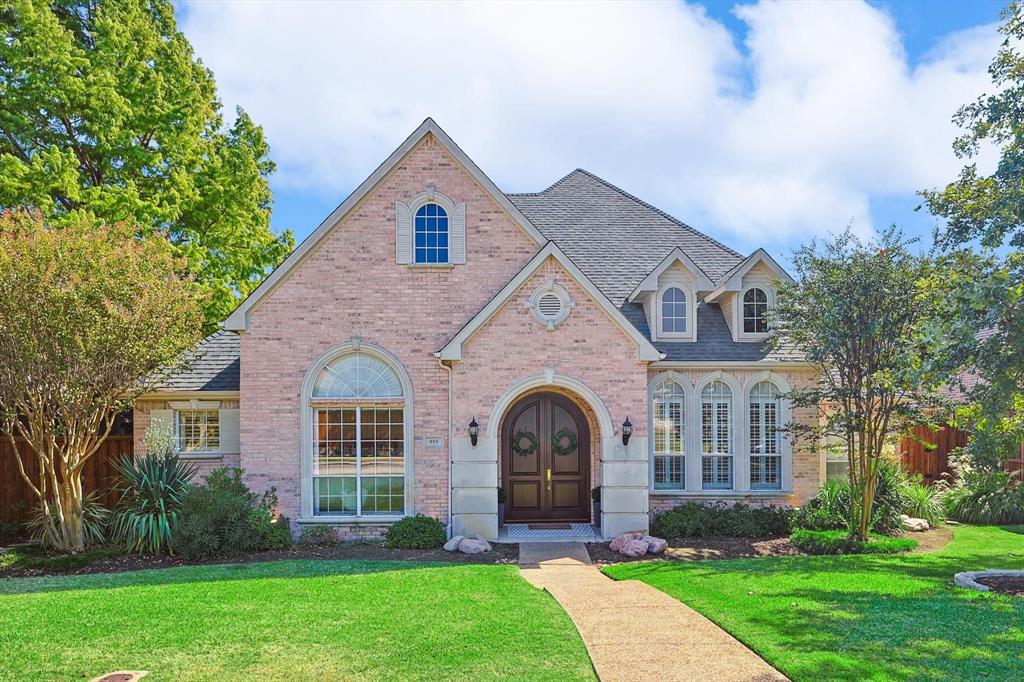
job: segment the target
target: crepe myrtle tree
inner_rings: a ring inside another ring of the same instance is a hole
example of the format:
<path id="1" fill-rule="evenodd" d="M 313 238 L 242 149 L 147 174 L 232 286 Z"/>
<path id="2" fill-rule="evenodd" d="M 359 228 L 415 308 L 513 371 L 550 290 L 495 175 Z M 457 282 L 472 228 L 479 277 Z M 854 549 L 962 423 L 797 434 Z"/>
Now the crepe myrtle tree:
<path id="1" fill-rule="evenodd" d="M 39 212 L 7 211 L 0 213 L 0 430 L 13 446 L 19 436 L 27 447 L 13 449 L 20 474 L 37 500 L 44 544 L 65 551 L 76 552 L 84 548 L 82 470 L 111 430 L 116 415 L 181 364 L 179 358 L 201 338 L 203 302 L 201 291 L 186 273 L 186 264 L 162 235 L 140 236 L 136 228 L 124 223 L 105 225 L 90 219 L 51 228 Z"/>
<path id="2" fill-rule="evenodd" d="M 925 416 L 927 409 L 935 402 L 928 346 L 921 341 L 922 326 L 932 314 L 925 284 L 934 265 L 928 257 L 912 253 L 908 244 L 894 228 L 886 231 L 873 240 L 861 240 L 848 229 L 841 234 L 802 247 L 794 253 L 795 284 L 781 284 L 773 312 L 772 341 L 802 353 L 817 370 L 817 382 L 788 394 L 795 408 L 813 409 L 819 417 L 811 424 L 793 422 L 786 427 L 793 436 L 819 442 L 826 437 L 838 438 L 846 445 L 851 489 L 850 534 L 865 540 L 870 532 L 880 459 L 888 440 Z"/>

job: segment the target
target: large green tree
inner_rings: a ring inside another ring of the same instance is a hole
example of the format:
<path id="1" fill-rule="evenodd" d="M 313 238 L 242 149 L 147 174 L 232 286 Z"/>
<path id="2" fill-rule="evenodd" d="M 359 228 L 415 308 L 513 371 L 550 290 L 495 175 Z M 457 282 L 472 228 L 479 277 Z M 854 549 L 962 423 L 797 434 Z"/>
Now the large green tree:
<path id="1" fill-rule="evenodd" d="M 288 254 L 293 244 L 291 233 L 276 235 L 269 229 L 271 196 L 267 178 L 274 168 L 262 130 L 240 109 L 232 126 L 225 125 L 212 74 L 195 57 L 190 45 L 176 25 L 173 6 L 165 0 L 1 0 L 0 13 L 0 207 L 33 207 L 42 211 L 50 225 L 80 222 L 87 212 L 107 222 L 130 221 L 144 234 L 166 233 L 200 285 L 207 290 L 206 317 L 212 323 L 222 318 Z"/>
<path id="2" fill-rule="evenodd" d="M 182 363 L 183 352 L 199 341 L 203 318 L 201 293 L 186 272 L 184 259 L 173 254 L 171 244 L 161 235 L 139 236 L 136 228 L 126 223 L 106 225 L 90 220 L 50 228 L 39 213 L 17 212 L 0 213 L 0 432 L 11 441 L 21 476 L 38 501 L 40 539 L 47 545 L 69 551 L 80 550 L 86 541 L 83 514 L 82 470 L 108 434 L 117 414 L 130 406 L 141 393 L 151 390 Z M 26 447 L 17 448 L 14 438 L 22 438 Z"/>
<path id="3" fill-rule="evenodd" d="M 922 192 L 929 210 L 944 219 L 945 225 L 936 233 L 936 243 L 952 264 L 935 288 L 944 290 L 946 314 L 937 318 L 934 340 L 960 356 L 969 372 L 979 378 L 970 394 L 976 405 L 967 413 L 975 435 L 971 445 L 976 464 L 998 471 L 1002 460 L 1017 453 L 1024 434 L 1024 414 L 1019 410 L 1024 403 L 1024 52 L 1024 5 L 1015 0 L 1004 9 L 1000 31 L 1005 38 L 989 69 L 993 91 L 960 108 L 953 120 L 966 131 L 953 143 L 956 154 L 967 161 L 958 178 L 941 190 Z M 998 153 L 998 162 L 989 174 L 978 168 L 977 157 L 988 150 Z"/>
<path id="4" fill-rule="evenodd" d="M 852 534 L 866 540 L 872 525 L 880 462 L 891 438 L 921 418 L 931 401 L 933 376 L 928 356 L 929 346 L 920 340 L 933 310 L 926 285 L 932 273 L 932 259 L 912 252 L 900 235 L 891 228 L 872 241 L 862 241 L 849 232 L 801 247 L 794 254 L 795 283 L 781 284 L 774 311 L 773 340 L 799 351 L 817 371 L 817 382 L 790 392 L 794 407 L 813 410 L 819 417 L 811 423 L 794 422 L 787 427 L 794 436 L 818 442 L 829 436 L 845 443 L 852 494 L 849 515 Z"/>

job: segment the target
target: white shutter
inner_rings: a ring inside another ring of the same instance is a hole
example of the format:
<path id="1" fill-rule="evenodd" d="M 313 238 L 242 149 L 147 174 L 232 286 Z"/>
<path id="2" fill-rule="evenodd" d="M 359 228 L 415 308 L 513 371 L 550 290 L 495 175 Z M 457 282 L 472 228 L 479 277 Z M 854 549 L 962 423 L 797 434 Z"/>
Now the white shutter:
<path id="1" fill-rule="evenodd" d="M 170 429 L 176 439 L 177 435 L 174 414 L 174 410 L 168 409 L 151 410 L 149 414 L 150 419 L 149 428 L 163 428 Z"/>
<path id="2" fill-rule="evenodd" d="M 466 207 L 464 202 L 455 207 L 451 217 L 450 230 L 450 245 L 449 262 L 453 264 L 464 264 L 466 261 Z"/>
<path id="3" fill-rule="evenodd" d="M 240 453 L 239 409 L 219 409 L 220 445 L 219 452 L 229 454 L 236 454 Z"/>
<path id="4" fill-rule="evenodd" d="M 411 212 L 408 206 L 401 202 L 396 202 L 396 262 L 399 264 L 408 264 L 412 263 L 413 250 L 412 247 L 412 217 Z"/>

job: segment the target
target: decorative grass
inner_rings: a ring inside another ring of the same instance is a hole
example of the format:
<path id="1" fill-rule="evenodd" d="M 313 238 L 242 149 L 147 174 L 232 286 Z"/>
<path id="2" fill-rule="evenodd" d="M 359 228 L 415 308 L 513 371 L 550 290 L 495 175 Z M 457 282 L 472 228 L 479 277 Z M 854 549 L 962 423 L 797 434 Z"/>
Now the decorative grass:
<path id="1" fill-rule="evenodd" d="M 595 680 L 587 652 L 570 619 L 549 595 L 526 584 L 513 565 L 430 565 L 393 562 L 283 561 L 257 564 L 188 567 L 130 573 L 51 578 L 14 579 L 0 582 L 0 680 L 55 680 L 87 679 L 115 669 L 151 670 L 148 680 L 244 679 L 249 680 L 432 680 L 450 679 Z"/>
<path id="2" fill-rule="evenodd" d="M 723 561 L 627 563 L 604 569 L 613 578 L 642 580 L 684 602 L 716 622 L 796 682 L 832 680 L 1020 680 L 1024 675 L 1024 599 L 954 588 L 951 579 L 957 571 L 988 568 L 1024 568 L 1024 527 L 957 527 L 954 541 L 935 553 L 814 557 L 785 557 Z"/>
<path id="3" fill-rule="evenodd" d="M 790 536 L 791 543 L 802 551 L 814 555 L 871 554 L 891 554 L 909 551 L 917 547 L 918 542 L 910 538 L 894 537 L 872 534 L 868 541 L 857 540 L 851 537 L 847 530 L 813 530 L 797 529 Z"/>

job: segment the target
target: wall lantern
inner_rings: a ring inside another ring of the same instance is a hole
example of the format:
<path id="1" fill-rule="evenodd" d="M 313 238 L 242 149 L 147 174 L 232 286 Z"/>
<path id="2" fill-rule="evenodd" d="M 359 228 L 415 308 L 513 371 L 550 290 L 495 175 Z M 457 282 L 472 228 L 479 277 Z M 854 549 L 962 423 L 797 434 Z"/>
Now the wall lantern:
<path id="1" fill-rule="evenodd" d="M 627 415 L 625 420 L 622 425 L 622 442 L 624 446 L 627 446 L 632 433 L 632 425 Z"/>
<path id="2" fill-rule="evenodd" d="M 476 421 L 474 416 L 468 426 L 468 432 L 471 441 L 471 445 L 475 447 L 477 445 L 479 432 L 479 425 Z"/>

